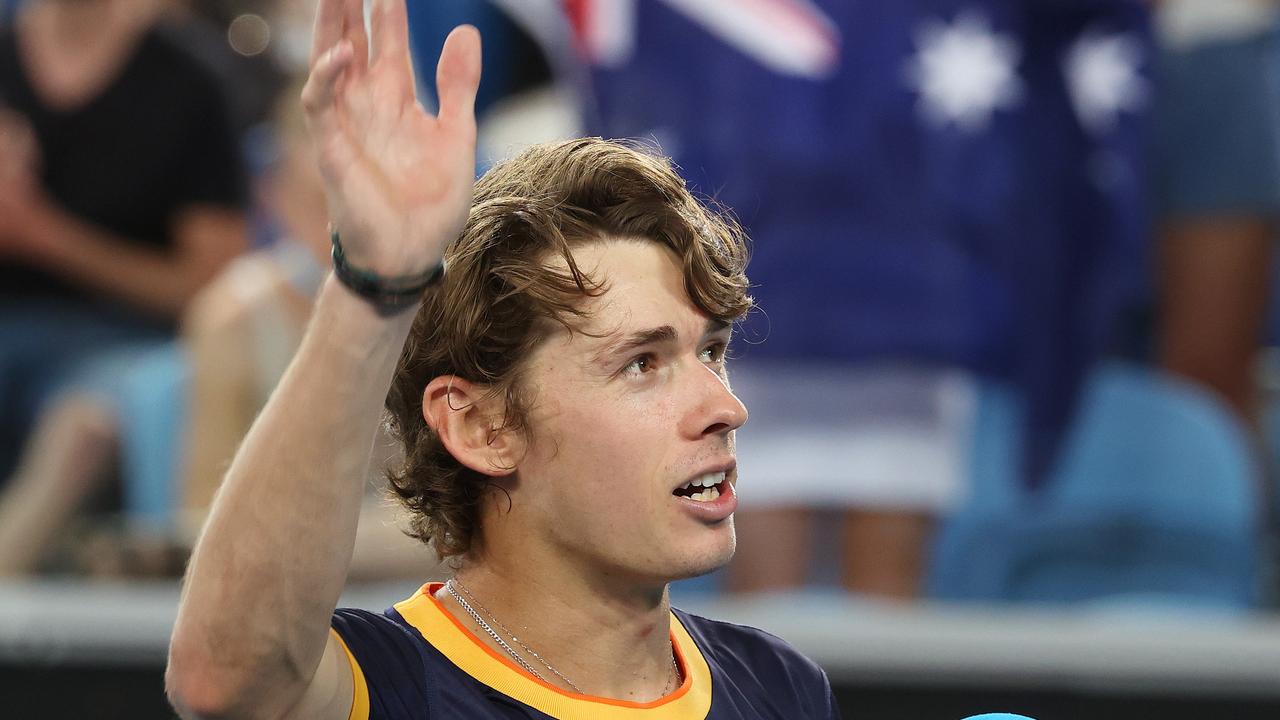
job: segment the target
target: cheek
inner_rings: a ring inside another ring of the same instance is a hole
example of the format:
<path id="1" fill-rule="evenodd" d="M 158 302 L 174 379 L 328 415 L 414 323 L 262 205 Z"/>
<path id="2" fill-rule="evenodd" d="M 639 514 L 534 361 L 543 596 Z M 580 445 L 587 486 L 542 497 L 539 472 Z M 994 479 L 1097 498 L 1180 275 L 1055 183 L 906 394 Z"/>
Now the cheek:
<path id="1" fill-rule="evenodd" d="M 636 396 L 591 397 L 585 394 L 574 403 L 561 403 L 556 424 L 559 428 L 559 453 L 555 461 L 563 473 L 598 490 L 607 486 L 611 493 L 625 493 L 630 488 L 644 488 L 649 484 L 638 482 L 660 475 L 669 458 L 674 432 L 673 414 L 668 403 Z"/>

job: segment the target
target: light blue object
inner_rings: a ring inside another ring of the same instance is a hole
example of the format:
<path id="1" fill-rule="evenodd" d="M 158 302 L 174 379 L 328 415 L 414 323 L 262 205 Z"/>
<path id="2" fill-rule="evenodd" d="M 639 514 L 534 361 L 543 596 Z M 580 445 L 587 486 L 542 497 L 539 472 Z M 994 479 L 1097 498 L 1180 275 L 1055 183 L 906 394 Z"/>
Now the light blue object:
<path id="1" fill-rule="evenodd" d="M 1260 505 L 1257 477 L 1244 430 L 1232 414 L 1208 393 L 1152 371 L 1115 364 L 1101 368 L 1087 385 L 1075 426 L 1064 443 L 1062 457 L 1040 494 L 1028 494 L 1016 481 L 1019 410 L 1010 396 L 994 388 L 983 394 L 974 446 L 973 496 L 943 525 L 938 537 L 928 583 L 932 596 L 956 600 L 1061 602 L 1143 600 L 1178 606 L 1244 609 L 1257 604 Z"/>
<path id="2" fill-rule="evenodd" d="M 127 519 L 136 526 L 153 531 L 163 531 L 171 528 L 174 521 L 177 502 L 176 488 L 180 471 L 182 437 L 185 426 L 187 386 L 189 371 L 185 354 L 177 342 L 165 344 L 137 358 L 126 377 L 118 402 L 121 442 L 121 468 L 124 481 L 124 503 Z"/>
<path id="3" fill-rule="evenodd" d="M 970 716 L 963 720 L 1034 720 L 1028 716 L 1006 713 L 989 713 L 980 715 Z"/>

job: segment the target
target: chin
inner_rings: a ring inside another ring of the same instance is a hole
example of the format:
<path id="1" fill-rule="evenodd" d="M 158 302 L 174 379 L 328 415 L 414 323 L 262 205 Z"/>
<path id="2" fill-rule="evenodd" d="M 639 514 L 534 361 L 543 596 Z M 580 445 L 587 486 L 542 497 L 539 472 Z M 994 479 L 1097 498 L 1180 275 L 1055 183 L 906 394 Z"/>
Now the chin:
<path id="1" fill-rule="evenodd" d="M 685 551 L 674 564 L 670 579 L 672 581 L 683 580 L 707 574 L 726 566 L 733 558 L 736 548 L 736 538 L 731 519 L 711 537 L 705 538 L 703 542 L 683 546 Z"/>

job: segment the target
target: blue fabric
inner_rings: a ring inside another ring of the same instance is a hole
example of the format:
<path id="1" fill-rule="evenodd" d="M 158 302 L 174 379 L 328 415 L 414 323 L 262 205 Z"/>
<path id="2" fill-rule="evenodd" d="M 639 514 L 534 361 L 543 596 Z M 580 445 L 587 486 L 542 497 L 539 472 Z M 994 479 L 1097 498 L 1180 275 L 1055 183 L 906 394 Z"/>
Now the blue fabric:
<path id="1" fill-rule="evenodd" d="M 513 718 L 551 720 L 548 715 L 495 691 L 460 670 L 430 644 L 392 608 L 381 614 L 361 610 L 337 609 L 332 623 L 364 672 L 370 695 L 370 720 L 400 720 Z M 673 610 L 710 666 L 714 692 L 707 720 L 805 720 L 838 720 L 839 714 L 825 672 L 777 638 L 756 629 L 718 622 Z M 654 718 L 663 717 L 660 709 L 653 710 Z"/>
<path id="2" fill-rule="evenodd" d="M 1280 32 L 1273 31 L 1247 38 L 1219 41 L 1182 50 L 1163 50 L 1157 72 L 1158 83 L 1154 161 L 1156 203 L 1162 215 L 1180 217 L 1230 214 L 1275 215 L 1280 209 Z"/>
<path id="3" fill-rule="evenodd" d="M 1010 479 L 1010 466 L 1018 461 L 1000 441 L 1018 421 L 1018 411 L 1006 395 L 980 412 L 973 492 L 968 505 L 946 521 L 938 536 L 929 577 L 930 594 L 947 599 L 1051 602 L 1112 601 L 1129 597 L 1192 606 L 1247 609 L 1258 602 L 1260 490 L 1245 431 L 1232 414 L 1212 396 L 1187 384 L 1143 370 L 1117 365 L 1104 368 L 1090 381 L 1080 413 L 1044 493 L 1031 497 Z"/>
<path id="4" fill-rule="evenodd" d="M 1041 478 L 1072 412 L 1080 380 L 1112 339 L 1118 317 L 1146 296 L 1147 229 L 1143 112 L 1121 112 L 1112 127 L 1090 131 L 1079 121 L 1063 69 L 1065 56 L 1089 33 L 1125 33 L 1145 53 L 1151 44 L 1145 4 L 1126 0 L 924 0 L 917 2 L 854 2 L 815 0 L 839 33 L 839 61 L 830 77 L 811 79 L 777 74 L 666 3 L 636 4 L 635 53 L 620 66 L 597 68 L 593 132 L 608 136 L 654 138 L 675 158 L 692 187 L 734 208 L 755 241 L 750 274 L 762 310 L 746 324 L 746 336 L 764 343 L 738 346 L 742 357 L 852 361 L 909 360 L 931 365 L 954 365 L 1015 383 L 1029 402 L 1025 477 Z M 924 120 L 919 92 L 905 79 L 924 26 L 974 15 L 1021 48 L 1016 68 L 1022 89 L 1016 106 L 995 110 L 988 125 L 972 130 Z"/>
<path id="5" fill-rule="evenodd" d="M 179 343 L 166 343 L 139 354 L 123 380 L 123 386 L 116 405 L 120 431 L 124 505 L 125 514 L 133 524 L 155 531 L 171 530 L 178 504 L 177 487 L 181 471 L 183 431 L 186 426 L 186 407 L 189 366 Z"/>

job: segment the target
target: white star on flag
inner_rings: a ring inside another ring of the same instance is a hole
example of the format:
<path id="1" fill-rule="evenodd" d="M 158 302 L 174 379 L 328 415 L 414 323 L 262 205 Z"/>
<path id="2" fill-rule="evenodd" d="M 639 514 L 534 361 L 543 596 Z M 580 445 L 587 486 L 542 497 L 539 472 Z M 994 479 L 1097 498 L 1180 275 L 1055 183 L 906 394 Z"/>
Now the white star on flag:
<path id="1" fill-rule="evenodd" d="M 1148 99 L 1149 89 L 1139 72 L 1143 52 L 1141 43 L 1135 38 L 1124 34 L 1103 34 L 1091 31 L 1080 38 L 1066 54 L 1064 61 L 1064 72 L 1075 109 L 1082 125 L 1096 136 L 1112 129 L 1122 112 L 1140 110 Z"/>
<path id="2" fill-rule="evenodd" d="M 917 52 L 906 67 L 907 81 L 920 92 L 920 107 L 926 118 L 940 125 L 953 124 L 962 130 L 971 132 L 985 129 L 997 109 L 1012 109 L 1021 97 L 1021 83 L 1015 71 L 1021 54 L 1017 43 L 1008 36 L 994 32 L 984 17 L 973 13 L 961 15 L 951 24 L 934 19 L 924 23 L 917 33 Z"/>

